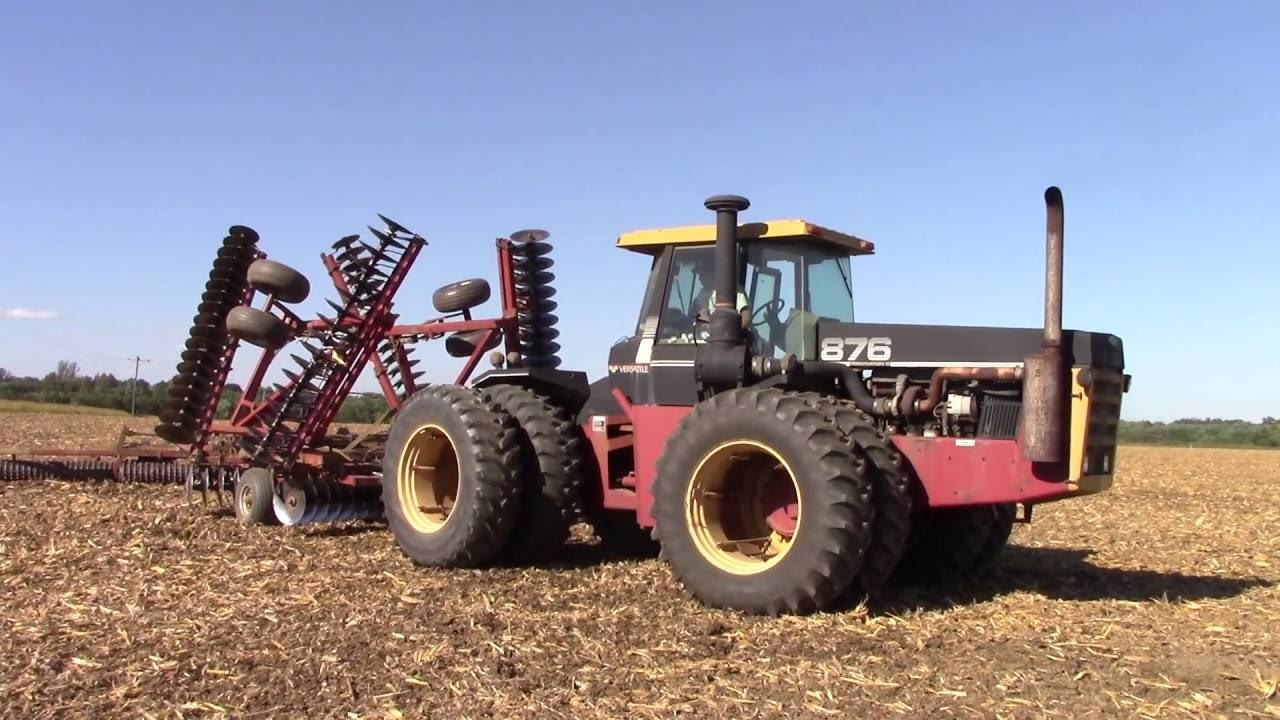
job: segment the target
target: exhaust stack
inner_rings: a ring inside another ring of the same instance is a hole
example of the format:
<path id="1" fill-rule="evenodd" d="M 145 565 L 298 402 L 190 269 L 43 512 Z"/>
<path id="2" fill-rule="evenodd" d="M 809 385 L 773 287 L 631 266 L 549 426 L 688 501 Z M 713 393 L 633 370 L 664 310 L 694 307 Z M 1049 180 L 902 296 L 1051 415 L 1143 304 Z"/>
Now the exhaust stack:
<path id="1" fill-rule="evenodd" d="M 1023 412 L 1022 455 L 1034 462 L 1060 462 L 1065 458 L 1064 435 L 1066 416 L 1062 338 L 1064 229 L 1063 199 L 1060 189 L 1052 185 L 1044 193 L 1047 214 L 1046 231 L 1046 272 L 1045 277 L 1044 328 L 1041 353 L 1025 358 L 1023 389 Z"/>
<path id="2" fill-rule="evenodd" d="M 706 208 L 716 213 L 716 220 L 714 309 L 710 322 L 710 342 L 724 341 L 736 343 L 741 341 L 741 327 L 736 308 L 738 290 L 737 286 L 738 270 L 737 239 L 738 213 L 747 209 L 751 205 L 745 197 L 734 195 L 717 195 L 709 198 L 703 203 Z M 728 313 L 734 314 L 731 328 L 727 321 Z"/>
<path id="3" fill-rule="evenodd" d="M 744 381 L 748 374 L 750 357 L 743 335 L 742 319 L 737 310 L 738 280 L 738 213 L 748 208 L 750 203 L 746 198 L 735 195 L 715 195 L 704 202 L 705 207 L 716 212 L 716 221 L 714 305 L 709 322 L 707 342 L 699 347 L 695 368 L 696 377 L 702 386 L 714 389 L 731 387 Z"/>

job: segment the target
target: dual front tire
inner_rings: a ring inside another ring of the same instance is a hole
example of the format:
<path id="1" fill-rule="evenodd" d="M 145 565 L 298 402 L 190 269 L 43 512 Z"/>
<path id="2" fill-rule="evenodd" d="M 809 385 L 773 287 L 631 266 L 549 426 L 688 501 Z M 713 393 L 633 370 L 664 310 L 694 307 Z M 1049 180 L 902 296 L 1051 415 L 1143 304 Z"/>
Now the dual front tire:
<path id="1" fill-rule="evenodd" d="M 676 427 L 658 464 L 653 507 L 662 556 L 688 592 L 705 604 L 759 614 L 806 613 L 836 604 L 854 583 L 872 538 L 873 490 L 866 461 L 836 428 L 831 412 L 802 396 L 773 389 L 744 388 L 723 393 L 697 405 Z"/>

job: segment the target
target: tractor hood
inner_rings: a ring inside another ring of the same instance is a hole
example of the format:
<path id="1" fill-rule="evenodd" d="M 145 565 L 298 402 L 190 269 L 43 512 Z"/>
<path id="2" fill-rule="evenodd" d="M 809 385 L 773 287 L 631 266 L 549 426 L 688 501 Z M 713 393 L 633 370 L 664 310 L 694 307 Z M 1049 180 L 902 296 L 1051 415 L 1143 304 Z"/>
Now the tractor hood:
<path id="1" fill-rule="evenodd" d="M 849 323 L 827 320 L 818 320 L 812 358 L 858 367 L 928 368 L 946 366 L 993 367 L 1022 365 L 1025 358 L 1041 352 L 1043 337 L 1042 328 L 1013 328 L 863 323 Z M 1116 335 L 1075 330 L 1063 330 L 1063 351 L 1065 364 L 1124 370 L 1123 342 Z"/>

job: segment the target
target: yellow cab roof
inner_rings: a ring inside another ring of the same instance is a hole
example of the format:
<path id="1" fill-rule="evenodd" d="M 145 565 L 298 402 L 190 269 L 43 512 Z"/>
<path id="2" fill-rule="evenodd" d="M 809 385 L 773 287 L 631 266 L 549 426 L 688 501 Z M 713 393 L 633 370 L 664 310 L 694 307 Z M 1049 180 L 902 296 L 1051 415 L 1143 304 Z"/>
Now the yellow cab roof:
<path id="1" fill-rule="evenodd" d="M 870 254 L 874 252 L 874 243 L 855 236 L 838 232 L 800 219 L 784 219 L 742 224 L 738 227 L 738 240 L 810 241 L 839 247 L 853 255 Z M 714 224 L 699 225 L 632 231 L 619 236 L 616 246 L 633 251 L 655 254 L 665 247 L 673 245 L 693 245 L 714 243 L 716 228 Z"/>

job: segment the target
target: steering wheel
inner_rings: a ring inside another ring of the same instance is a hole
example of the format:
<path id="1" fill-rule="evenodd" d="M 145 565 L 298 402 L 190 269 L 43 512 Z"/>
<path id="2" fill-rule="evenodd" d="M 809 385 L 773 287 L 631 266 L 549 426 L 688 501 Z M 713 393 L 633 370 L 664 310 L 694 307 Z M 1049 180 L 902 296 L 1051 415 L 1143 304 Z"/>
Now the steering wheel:
<path id="1" fill-rule="evenodd" d="M 781 313 L 786 304 L 784 299 L 779 297 L 762 305 L 754 310 L 751 315 L 749 323 L 752 327 L 758 326 L 770 321 L 779 322 Z M 763 314 L 765 316 L 756 319 Z"/>

